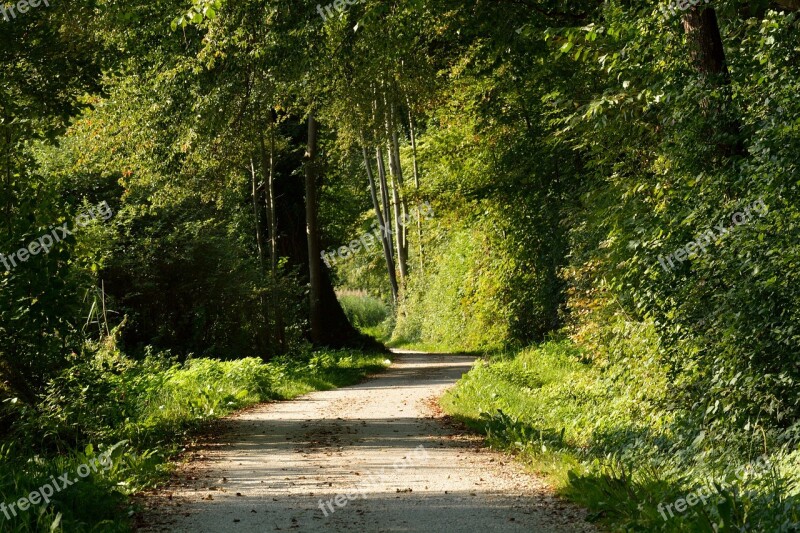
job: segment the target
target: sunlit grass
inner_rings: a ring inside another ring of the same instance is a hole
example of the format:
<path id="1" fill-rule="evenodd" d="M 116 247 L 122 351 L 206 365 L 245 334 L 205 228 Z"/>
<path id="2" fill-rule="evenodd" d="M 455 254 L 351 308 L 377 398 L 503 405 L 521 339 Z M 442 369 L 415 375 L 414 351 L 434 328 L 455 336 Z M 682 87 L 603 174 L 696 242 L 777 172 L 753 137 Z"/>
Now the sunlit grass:
<path id="1" fill-rule="evenodd" d="M 681 434 L 697 435 L 700 429 L 684 428 L 674 414 L 647 405 L 645 389 L 668 390 L 652 369 L 635 369 L 619 381 L 609 369 L 594 365 L 567 341 L 553 342 L 517 353 L 499 354 L 477 366 L 441 399 L 443 407 L 450 414 L 487 436 L 487 441 L 492 447 L 513 452 L 560 493 L 591 509 L 594 518 L 615 530 L 666 531 L 713 531 L 713 523 L 732 525 L 761 524 L 753 530 L 779 530 L 779 524 L 796 522 L 800 516 L 798 469 L 791 455 L 778 452 L 771 457 L 774 467 L 736 481 L 728 470 L 749 461 L 733 448 L 716 447 L 725 459 L 716 465 L 707 464 L 691 441 L 679 438 Z M 657 505 L 675 502 L 711 478 L 727 479 L 718 498 L 664 521 Z M 634 377 L 638 373 L 649 377 L 640 384 Z"/>
<path id="2" fill-rule="evenodd" d="M 323 351 L 276 359 L 268 363 L 252 358 L 230 361 L 194 359 L 182 364 L 172 363 L 157 356 L 138 362 L 130 361 L 118 352 L 98 354 L 104 368 L 98 371 L 91 361 L 77 381 L 67 377 L 56 385 L 40 414 L 21 409 L 21 418 L 13 439 L 47 440 L 56 449 L 48 455 L 30 456 L 31 446 L 7 444 L 0 447 L 0 502 L 13 502 L 37 489 L 51 477 L 72 472 L 107 446 L 118 443 L 110 470 L 95 473 L 61 492 L 48 504 L 11 515 L 9 521 L 0 511 L 0 531 L 17 532 L 61 531 L 69 532 L 129 531 L 129 517 L 134 511 L 128 502 L 128 495 L 156 486 L 171 470 L 170 460 L 205 422 L 262 402 L 290 399 L 315 390 L 324 390 L 357 383 L 368 374 L 381 370 L 389 363 L 384 354 L 369 355 L 353 351 Z M 88 447 L 76 449 L 65 442 L 75 431 Z M 92 388 L 99 393 L 82 398 Z M 101 383 L 111 386 L 103 390 Z"/>

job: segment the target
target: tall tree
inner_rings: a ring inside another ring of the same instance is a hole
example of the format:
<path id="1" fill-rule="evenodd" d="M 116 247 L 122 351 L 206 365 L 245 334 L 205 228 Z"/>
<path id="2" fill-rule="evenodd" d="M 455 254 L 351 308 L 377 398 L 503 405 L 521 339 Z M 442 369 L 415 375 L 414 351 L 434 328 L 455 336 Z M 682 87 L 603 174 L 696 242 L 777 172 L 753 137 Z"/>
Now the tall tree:
<path id="1" fill-rule="evenodd" d="M 371 198 L 380 232 L 381 245 L 384 253 L 384 257 L 391 288 L 393 301 L 396 305 L 398 296 L 398 285 L 396 275 L 395 267 L 392 255 L 392 246 L 390 236 L 386 230 L 388 222 L 384 218 L 383 213 L 377 193 L 375 181 L 370 162 L 367 149 L 362 137 L 362 150 L 364 162 L 368 178 Z"/>
<path id="2" fill-rule="evenodd" d="M 306 234 L 308 249 L 309 265 L 309 282 L 310 290 L 309 294 L 310 304 L 310 333 L 312 341 L 319 344 L 323 338 L 323 328 L 321 300 L 322 286 L 322 264 L 320 256 L 320 231 L 318 221 L 318 201 L 317 186 L 318 173 L 317 160 L 318 126 L 312 109 L 308 117 L 308 141 L 306 154 L 305 175 L 306 219 Z"/>

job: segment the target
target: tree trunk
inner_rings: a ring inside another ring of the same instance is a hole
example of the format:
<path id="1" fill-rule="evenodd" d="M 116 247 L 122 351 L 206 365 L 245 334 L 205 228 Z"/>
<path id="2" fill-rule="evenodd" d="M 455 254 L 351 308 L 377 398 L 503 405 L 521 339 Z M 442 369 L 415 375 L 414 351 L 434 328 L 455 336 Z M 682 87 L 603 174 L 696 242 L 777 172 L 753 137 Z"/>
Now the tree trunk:
<path id="1" fill-rule="evenodd" d="M 250 168 L 252 180 L 252 200 L 258 255 L 262 273 L 264 272 L 266 267 L 265 262 L 264 242 L 260 209 L 260 195 L 261 187 L 259 187 L 256 169 L 254 163 L 252 156 L 250 159 Z M 257 333 L 261 343 L 260 352 L 266 360 L 271 344 L 271 330 L 270 307 L 264 294 L 260 293 L 259 298 L 260 304 L 264 314 L 265 328 L 259 328 Z"/>
<path id="2" fill-rule="evenodd" d="M 264 204 L 267 214 L 267 228 L 269 240 L 269 265 L 270 279 L 272 284 L 271 290 L 274 300 L 276 295 L 278 274 L 278 217 L 275 204 L 275 115 L 273 110 L 269 109 L 270 119 L 270 138 L 269 155 L 264 138 L 264 122 L 260 105 L 258 111 L 258 125 L 259 147 L 261 151 L 261 172 L 264 177 Z M 283 353 L 286 349 L 286 325 L 280 312 L 275 311 L 274 317 L 267 315 L 267 321 L 274 321 L 275 331 L 275 340 L 279 351 Z M 273 304 L 274 309 L 278 308 Z"/>
<path id="3" fill-rule="evenodd" d="M 276 214 L 274 202 L 274 115 L 269 110 L 273 120 L 270 121 L 271 127 L 271 150 L 268 158 L 265 144 L 264 133 L 264 123 L 260 106 L 258 112 L 258 129 L 261 166 L 265 192 L 264 199 L 266 214 L 267 228 L 270 246 L 270 258 L 271 290 L 274 298 L 277 276 L 277 229 Z M 285 326 L 281 313 L 276 312 L 272 318 L 268 308 L 266 315 L 268 326 L 274 322 L 274 336 L 279 351 L 284 352 L 286 348 Z"/>
<path id="4" fill-rule="evenodd" d="M 275 196 L 274 188 L 275 166 L 275 135 L 276 119 L 273 111 L 269 110 L 270 116 L 270 149 L 268 154 L 267 152 L 263 129 L 265 124 L 259 107 L 259 138 L 262 173 L 265 183 L 265 198 L 266 218 L 270 247 L 270 272 L 274 275 L 276 274 L 277 260 L 277 221 L 274 198 Z"/>
<path id="5" fill-rule="evenodd" d="M 709 99 L 704 99 L 700 105 L 710 120 L 710 134 L 718 138 L 718 152 L 722 157 L 745 156 L 746 152 L 741 134 L 741 126 L 737 117 L 733 115 L 730 74 L 728 69 L 716 12 L 713 8 L 692 8 L 683 15 L 682 20 L 688 43 L 690 59 L 694 67 L 709 85 L 709 89 L 720 89 L 723 95 L 721 100 L 712 105 Z"/>
<path id="6" fill-rule="evenodd" d="M 394 231 L 396 235 L 397 259 L 401 281 L 404 284 L 408 274 L 407 269 L 407 249 L 404 245 L 404 227 L 403 206 L 400 191 L 400 186 L 393 170 L 390 174 L 390 178 L 392 194 L 392 205 L 394 216 Z M 389 152 L 390 160 L 393 159 L 390 148 Z M 395 166 L 391 164 L 390 168 Z"/>
<path id="7" fill-rule="evenodd" d="M 683 16 L 682 21 L 688 40 L 690 57 L 696 69 L 704 75 L 709 76 L 718 75 L 729 82 L 729 73 L 727 65 L 716 13 L 713 8 L 695 8 L 687 11 Z"/>
<path id="8" fill-rule="evenodd" d="M 402 191 L 403 185 L 403 179 L 398 140 L 394 118 L 395 112 L 392 104 L 387 120 L 387 130 L 390 141 L 389 152 L 390 169 L 392 177 L 392 186 L 394 199 L 395 229 L 397 234 L 398 262 L 401 278 L 405 280 L 408 274 L 407 264 L 408 256 L 408 248 L 406 223 L 407 207 Z"/>
<path id="9" fill-rule="evenodd" d="M 308 118 L 308 135 L 305 170 L 306 225 L 307 242 L 309 262 L 310 312 L 310 334 L 312 342 L 318 345 L 323 337 L 322 330 L 321 296 L 322 290 L 322 270 L 318 221 L 317 174 L 317 123 L 312 110 Z"/>
<path id="10" fill-rule="evenodd" d="M 277 211 L 275 203 L 275 162 L 276 158 L 275 145 L 276 116 L 274 111 L 270 109 L 270 137 L 269 170 L 267 174 L 267 179 L 265 201 L 266 205 L 270 247 L 270 270 L 273 290 L 277 290 L 278 269 L 278 230 Z M 279 349 L 282 353 L 287 349 L 286 340 L 286 327 L 282 313 L 276 313 L 275 320 L 275 336 Z M 263 149 L 263 134 L 262 136 L 262 151 Z"/>
<path id="11" fill-rule="evenodd" d="M 271 118 L 270 123 L 270 146 L 269 169 L 266 192 L 267 214 L 269 227 L 270 243 L 270 253 L 271 273 L 275 276 L 277 272 L 277 219 L 275 207 L 275 192 L 274 188 L 275 168 L 275 140 L 276 118 L 273 111 L 270 111 Z"/>
<path id="12" fill-rule="evenodd" d="M 419 195 L 420 184 L 417 154 L 416 135 L 411 107 L 409 101 L 409 129 L 412 148 L 413 173 L 414 177 L 415 190 Z M 421 216 L 417 216 L 417 229 L 419 252 L 419 261 L 420 275 L 424 275 L 424 252 L 422 238 L 422 233 Z M 417 198 L 416 202 L 420 202 L 419 198 Z"/>
<path id="13" fill-rule="evenodd" d="M 275 155 L 274 201 L 276 217 L 278 257 L 286 258 L 286 272 L 296 272 L 303 278 L 307 278 L 310 272 L 308 237 L 306 221 L 305 180 L 297 178 L 296 173 L 306 163 L 303 150 L 298 148 L 307 145 L 307 124 L 289 118 L 281 123 L 277 131 L 286 136 L 293 148 Z M 331 278 L 323 265 L 318 252 L 314 260 L 319 266 L 321 273 L 320 313 L 324 322 L 324 328 L 320 331 L 321 337 L 315 344 L 335 348 L 356 348 L 385 351 L 385 347 L 370 337 L 362 334 L 350 324 L 336 296 Z"/>
<path id="14" fill-rule="evenodd" d="M 365 144 L 362 144 L 362 150 L 369 182 L 372 202 L 376 213 L 376 217 L 381 231 L 381 241 L 382 245 L 392 292 L 393 302 L 397 304 L 398 288 L 394 262 L 392 256 L 392 251 L 391 242 L 386 238 L 388 237 L 383 229 L 386 227 L 377 194 L 375 181 L 369 161 L 368 152 Z"/>
<path id="15" fill-rule="evenodd" d="M 378 168 L 378 174 L 383 207 L 384 212 L 383 215 L 385 223 L 385 228 L 391 228 L 391 223 L 390 204 L 387 181 L 386 172 L 380 146 L 376 150 L 376 156 Z M 390 248 L 393 248 L 394 242 L 391 230 L 385 232 L 390 244 Z"/>
<path id="16" fill-rule="evenodd" d="M 261 221 L 259 210 L 260 203 L 259 200 L 259 193 L 260 189 L 258 186 L 257 173 L 252 159 L 251 157 L 250 162 L 252 181 L 252 200 L 254 215 L 254 220 L 256 232 L 256 236 L 259 258 L 262 270 L 265 268 L 264 243 L 264 239 L 262 234 Z"/>

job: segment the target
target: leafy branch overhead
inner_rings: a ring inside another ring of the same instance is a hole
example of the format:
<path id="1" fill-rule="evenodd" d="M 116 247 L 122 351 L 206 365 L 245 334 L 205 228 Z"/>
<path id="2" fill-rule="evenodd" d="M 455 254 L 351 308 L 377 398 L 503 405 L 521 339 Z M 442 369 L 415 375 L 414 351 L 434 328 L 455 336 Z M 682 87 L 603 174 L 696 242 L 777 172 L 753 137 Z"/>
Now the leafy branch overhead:
<path id="1" fill-rule="evenodd" d="M 218 13 L 226 2 L 223 0 L 195 0 L 190 9 L 184 14 L 174 19 L 171 23 L 171 28 L 174 32 L 178 27 L 185 28 L 189 25 L 200 25 L 206 20 L 210 21 L 215 19 Z"/>

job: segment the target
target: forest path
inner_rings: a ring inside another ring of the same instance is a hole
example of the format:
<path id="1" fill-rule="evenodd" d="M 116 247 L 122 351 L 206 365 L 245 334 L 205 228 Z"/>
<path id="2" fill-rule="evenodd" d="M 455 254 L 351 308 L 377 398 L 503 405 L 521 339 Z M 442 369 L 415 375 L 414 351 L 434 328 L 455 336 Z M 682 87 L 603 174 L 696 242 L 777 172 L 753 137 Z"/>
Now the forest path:
<path id="1" fill-rule="evenodd" d="M 213 442 L 194 452 L 194 459 L 178 470 L 171 486 L 144 500 L 148 508 L 141 518 L 139 531 L 210 532 L 322 531 L 405 532 L 555 532 L 596 531 L 584 519 L 584 512 L 555 498 L 549 489 L 507 456 L 482 448 L 482 438 L 459 431 L 436 408 L 436 399 L 470 369 L 476 358 L 468 356 L 398 353 L 391 368 L 356 386 L 312 393 L 296 400 L 261 405 L 223 420 Z"/>

